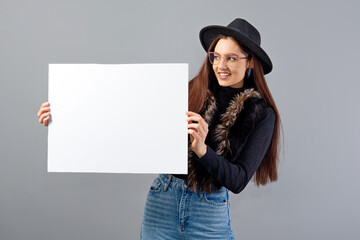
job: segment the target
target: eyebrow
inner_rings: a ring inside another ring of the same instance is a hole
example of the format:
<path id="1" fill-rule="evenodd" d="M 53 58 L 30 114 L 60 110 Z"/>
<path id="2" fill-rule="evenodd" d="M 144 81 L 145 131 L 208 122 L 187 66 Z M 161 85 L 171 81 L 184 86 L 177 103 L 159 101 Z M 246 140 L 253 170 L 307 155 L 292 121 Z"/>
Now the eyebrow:
<path id="1" fill-rule="evenodd" d="M 228 55 L 233 55 L 240 56 L 238 54 L 232 53 L 227 53 L 229 54 L 225 54 L 225 56 Z M 220 53 L 214 51 L 214 53 L 221 55 Z"/>

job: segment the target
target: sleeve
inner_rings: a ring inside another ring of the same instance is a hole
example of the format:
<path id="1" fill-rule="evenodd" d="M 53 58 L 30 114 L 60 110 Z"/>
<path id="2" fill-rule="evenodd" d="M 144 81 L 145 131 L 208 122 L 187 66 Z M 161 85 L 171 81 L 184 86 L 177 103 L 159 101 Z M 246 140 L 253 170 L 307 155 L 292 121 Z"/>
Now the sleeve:
<path id="1" fill-rule="evenodd" d="M 244 189 L 259 166 L 263 159 L 271 142 L 276 116 L 274 111 L 271 107 L 266 110 L 265 117 L 251 132 L 241 152 L 236 153 L 233 163 L 215 152 L 212 148 L 208 146 L 205 155 L 200 158 L 198 158 L 195 153 L 196 158 L 219 183 L 234 193 L 238 194 Z"/>

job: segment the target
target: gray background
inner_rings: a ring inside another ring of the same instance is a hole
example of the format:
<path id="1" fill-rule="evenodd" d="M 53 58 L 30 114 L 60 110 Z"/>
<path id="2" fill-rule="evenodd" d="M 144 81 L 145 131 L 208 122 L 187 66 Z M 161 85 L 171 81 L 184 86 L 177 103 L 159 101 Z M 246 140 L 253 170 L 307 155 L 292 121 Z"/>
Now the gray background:
<path id="1" fill-rule="evenodd" d="M 36 115 L 41 103 L 47 100 L 48 81 L 48 63 L 146 63 L 189 62 L 191 78 L 195 75 L 205 56 L 198 38 L 199 29 L 210 24 L 226 25 L 236 17 L 243 17 L 255 25 L 262 34 L 262 45 L 274 62 L 274 71 L 266 77 L 282 118 L 284 133 L 284 144 L 281 156 L 278 182 L 257 189 L 252 182 L 238 195 L 231 195 L 232 226 L 237 239 L 359 239 L 359 155 L 360 116 L 358 104 L 360 100 L 358 92 L 360 86 L 358 78 L 360 34 L 358 28 L 360 20 L 357 1 L 235 1 L 172 1 L 168 0 L 140 1 L 82 1 L 78 0 L 64 1 L 28 1 L 0 0 L 0 228 L 0 240 L 42 239 L 139 239 L 140 225 L 147 191 L 155 175 L 64 173 L 47 173 L 47 128 L 39 124 Z M 81 116 L 74 116 L 74 124 L 81 124 Z M 111 113 L 101 113 L 107 118 L 111 118 Z"/>

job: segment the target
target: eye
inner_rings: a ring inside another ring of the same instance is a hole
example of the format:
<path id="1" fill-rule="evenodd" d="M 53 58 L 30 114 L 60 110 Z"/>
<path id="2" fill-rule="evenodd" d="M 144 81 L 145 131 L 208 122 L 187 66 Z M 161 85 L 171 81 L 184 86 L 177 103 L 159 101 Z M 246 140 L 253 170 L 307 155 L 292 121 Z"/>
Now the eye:
<path id="1" fill-rule="evenodd" d="M 220 58 L 219 55 L 214 55 L 214 59 L 217 60 L 221 59 Z"/>
<path id="2" fill-rule="evenodd" d="M 234 56 L 230 56 L 226 59 L 228 59 L 228 61 L 235 61 L 238 59 Z"/>

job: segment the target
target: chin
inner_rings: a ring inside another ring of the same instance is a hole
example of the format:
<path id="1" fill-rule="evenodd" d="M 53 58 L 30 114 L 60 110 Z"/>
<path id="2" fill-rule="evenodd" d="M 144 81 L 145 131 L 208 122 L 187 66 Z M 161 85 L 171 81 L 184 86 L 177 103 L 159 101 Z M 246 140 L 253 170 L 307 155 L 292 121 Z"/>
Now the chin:
<path id="1" fill-rule="evenodd" d="M 221 86 L 227 86 L 231 85 L 229 81 L 227 81 L 216 79 L 218 80 L 218 84 Z"/>
<path id="2" fill-rule="evenodd" d="M 235 83 L 230 81 L 219 80 L 218 78 L 218 84 L 223 87 L 233 87 L 240 88 L 240 86 L 233 86 L 236 85 L 240 85 L 239 82 Z M 242 84 L 241 84 L 242 86 L 244 85 Z"/>
<path id="3" fill-rule="evenodd" d="M 233 85 L 233 84 L 229 82 L 219 81 L 218 80 L 218 84 L 223 87 L 228 87 L 232 85 Z"/>

